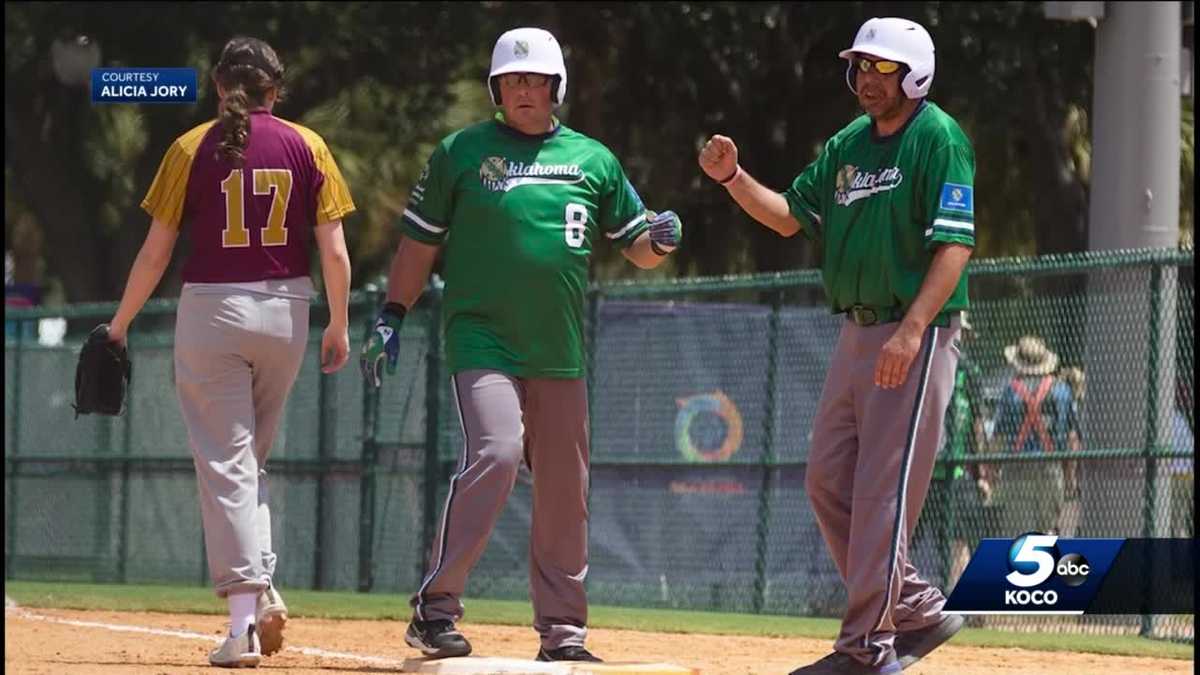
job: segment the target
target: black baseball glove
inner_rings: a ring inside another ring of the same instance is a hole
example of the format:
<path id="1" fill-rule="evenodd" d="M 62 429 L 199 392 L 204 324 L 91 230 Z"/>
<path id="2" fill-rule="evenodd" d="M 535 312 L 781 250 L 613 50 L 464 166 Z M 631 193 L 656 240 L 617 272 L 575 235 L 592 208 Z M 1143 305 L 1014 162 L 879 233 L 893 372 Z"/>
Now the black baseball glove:
<path id="1" fill-rule="evenodd" d="M 116 416 L 122 414 L 131 378 L 131 364 L 125 346 L 109 340 L 108 324 L 99 324 L 91 333 L 81 349 L 76 371 L 74 408 L 77 415 L 93 413 Z"/>

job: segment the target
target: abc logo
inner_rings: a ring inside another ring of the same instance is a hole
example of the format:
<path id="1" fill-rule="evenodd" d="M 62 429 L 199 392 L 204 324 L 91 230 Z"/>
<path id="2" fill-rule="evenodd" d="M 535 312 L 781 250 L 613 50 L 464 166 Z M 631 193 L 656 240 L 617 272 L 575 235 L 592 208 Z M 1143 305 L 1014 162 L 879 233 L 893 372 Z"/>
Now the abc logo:
<path id="1" fill-rule="evenodd" d="M 1057 575 L 1067 586 L 1076 587 L 1082 585 L 1086 580 L 1091 568 L 1086 559 L 1080 553 L 1070 553 L 1060 557 L 1055 569 Z"/>
<path id="2" fill-rule="evenodd" d="M 1047 581 L 1056 573 L 1066 586 L 1077 587 L 1085 582 L 1090 571 L 1088 561 L 1079 553 L 1060 554 L 1056 545 L 1058 536 L 1031 532 L 1014 539 L 1008 554 L 1008 566 L 1011 571 L 1005 578 L 1008 582 L 1022 590 L 1009 590 L 1005 592 L 1005 604 L 1025 604 L 1054 605 L 1059 598 L 1054 590 L 1026 590 L 1037 586 Z"/>

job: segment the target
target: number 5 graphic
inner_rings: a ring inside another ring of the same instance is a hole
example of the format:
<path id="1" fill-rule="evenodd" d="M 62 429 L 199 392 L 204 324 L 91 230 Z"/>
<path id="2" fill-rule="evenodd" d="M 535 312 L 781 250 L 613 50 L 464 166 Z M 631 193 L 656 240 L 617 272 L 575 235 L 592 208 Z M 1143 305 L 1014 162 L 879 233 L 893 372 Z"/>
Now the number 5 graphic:
<path id="1" fill-rule="evenodd" d="M 1055 561 L 1051 553 L 1045 550 L 1038 550 L 1052 548 L 1056 543 L 1058 537 L 1054 535 L 1031 535 L 1024 536 L 1021 540 L 1019 548 L 1014 555 L 1010 553 L 1010 561 L 1016 563 L 1033 563 L 1037 564 L 1037 569 L 1028 574 L 1014 570 L 1005 577 L 1008 582 L 1018 587 L 1025 588 L 1033 587 L 1047 580 L 1054 571 Z"/>

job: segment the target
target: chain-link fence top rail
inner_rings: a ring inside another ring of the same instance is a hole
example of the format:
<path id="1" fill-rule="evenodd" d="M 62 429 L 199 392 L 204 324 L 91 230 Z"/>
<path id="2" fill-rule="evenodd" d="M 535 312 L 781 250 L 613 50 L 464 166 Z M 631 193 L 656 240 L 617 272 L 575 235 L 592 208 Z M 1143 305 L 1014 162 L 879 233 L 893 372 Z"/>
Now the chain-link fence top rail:
<path id="1" fill-rule="evenodd" d="M 826 308 L 818 270 L 646 283 L 605 283 L 590 288 L 587 320 L 592 446 L 590 597 L 593 602 L 839 616 L 846 598 L 802 492 L 810 429 L 841 320 Z M 1193 536 L 1193 251 L 1141 250 L 971 262 L 971 326 L 961 339 L 960 390 L 952 403 L 938 469 L 911 549 L 919 570 L 944 587 L 951 586 L 977 539 L 1045 528 L 1067 536 Z M 172 381 L 173 299 L 148 304 L 129 339 L 135 372 L 130 411 L 123 418 L 70 417 L 73 369 L 78 346 L 94 324 L 111 316 L 115 304 L 6 310 L 6 571 L 8 576 L 206 582 L 190 458 Z M 314 305 L 310 348 L 269 466 L 280 582 L 294 586 L 412 591 L 463 442 L 441 359 L 438 290 L 433 290 L 404 324 L 399 373 L 377 392 L 363 385 L 354 363 L 333 376 L 322 376 L 315 362 L 326 312 Z M 476 595 L 526 598 L 530 476 L 524 471 L 467 590 Z M 1192 638 L 1190 617 L 1012 618 L 996 620 L 1010 627 L 1125 632 Z M 1057 360 L 1037 421 L 1028 416 L 1012 380 L 1036 397 L 1044 378 L 1017 374 L 1004 354 L 1024 338 L 1042 340 L 1041 365 Z M 382 296 L 356 292 L 352 299 L 352 349 L 356 355 Z M 62 346 L 40 346 L 31 325 L 54 316 L 68 319 Z"/>

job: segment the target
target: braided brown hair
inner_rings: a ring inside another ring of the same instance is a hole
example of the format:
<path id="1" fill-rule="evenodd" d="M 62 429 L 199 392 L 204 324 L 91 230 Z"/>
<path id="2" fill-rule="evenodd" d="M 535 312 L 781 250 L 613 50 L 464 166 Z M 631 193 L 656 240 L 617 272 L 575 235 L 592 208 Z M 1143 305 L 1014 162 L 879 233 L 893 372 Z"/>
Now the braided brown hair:
<path id="1" fill-rule="evenodd" d="M 216 152 L 218 160 L 224 159 L 240 168 L 244 163 L 244 154 L 250 131 L 248 111 L 253 107 L 260 107 L 264 105 L 270 92 L 275 91 L 277 101 L 282 99 L 285 93 L 283 83 L 284 68 L 274 50 L 265 42 L 256 38 L 239 36 L 230 40 L 224 47 L 214 73 L 214 79 L 226 93 L 219 106 L 219 122 L 222 128 L 223 135 Z"/>

